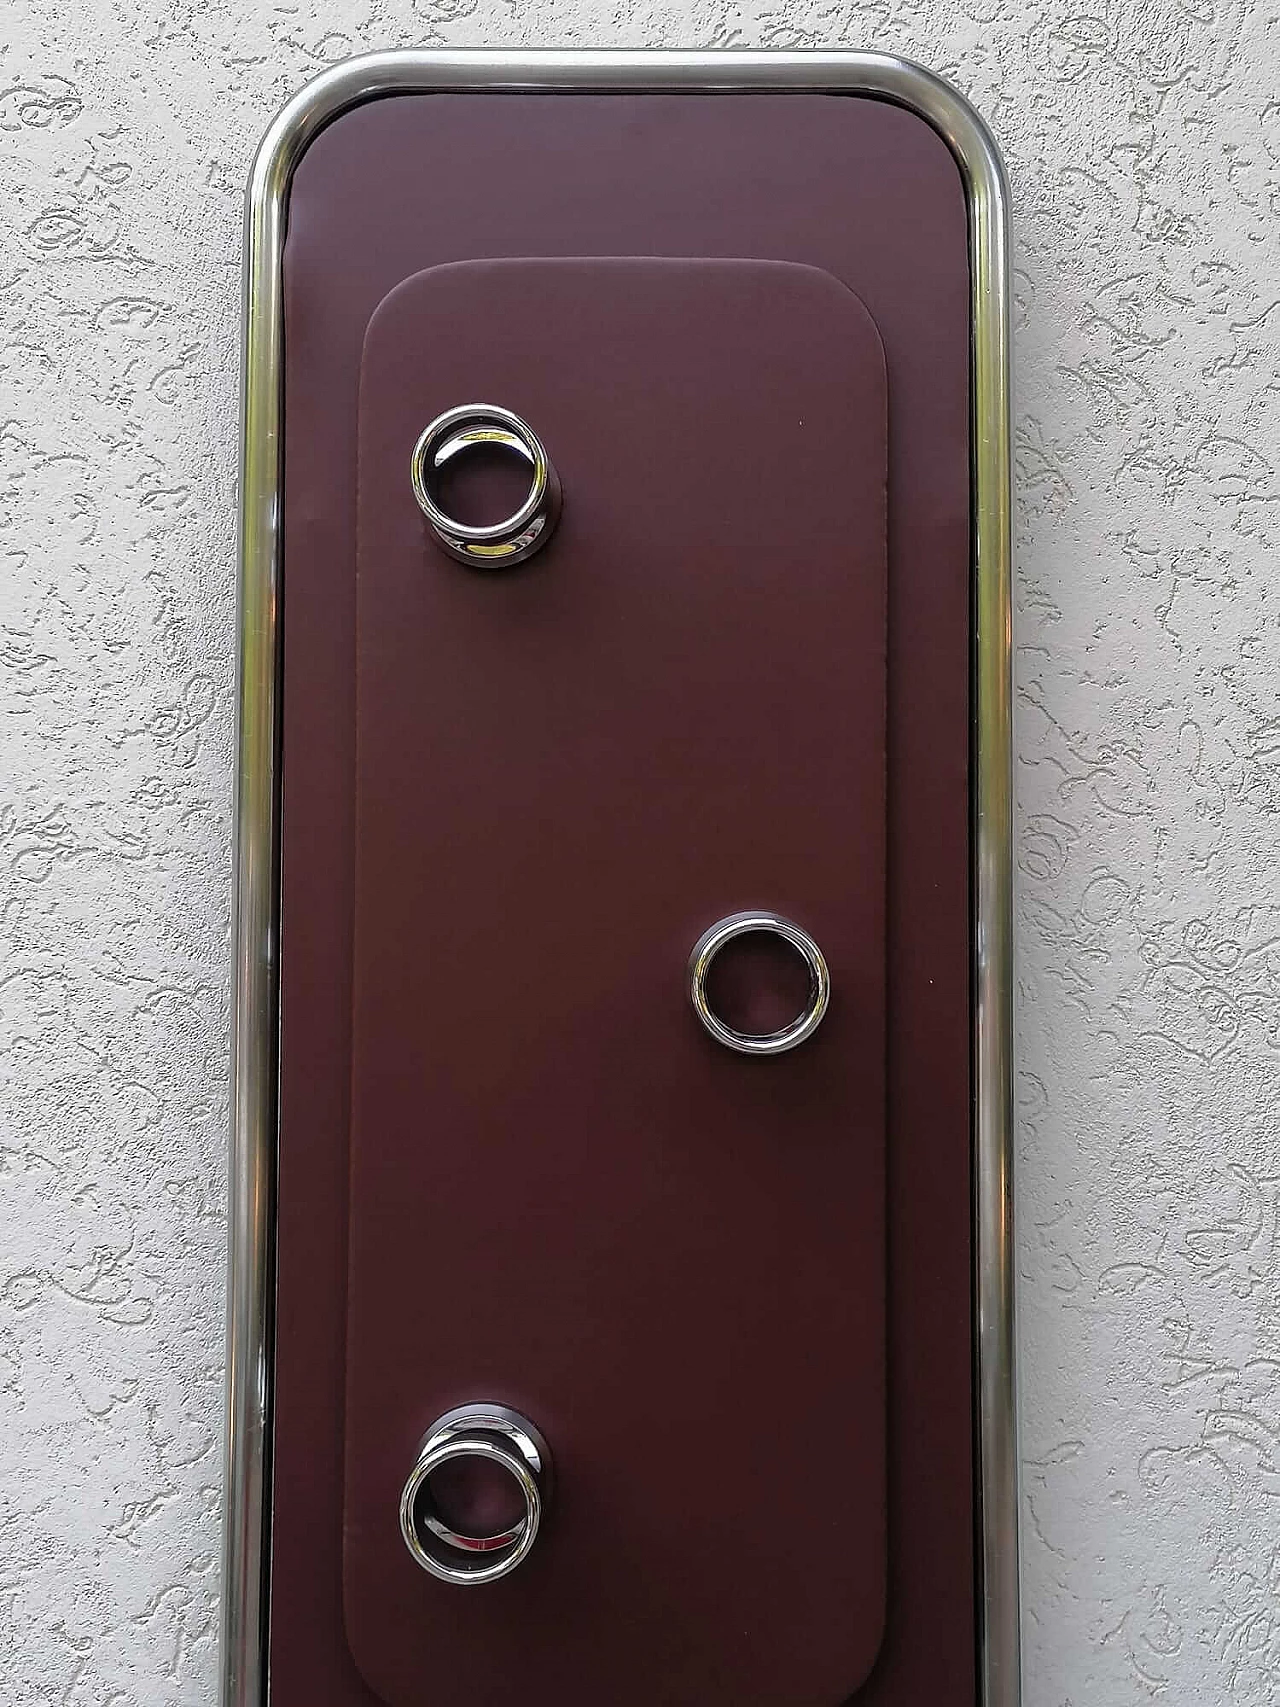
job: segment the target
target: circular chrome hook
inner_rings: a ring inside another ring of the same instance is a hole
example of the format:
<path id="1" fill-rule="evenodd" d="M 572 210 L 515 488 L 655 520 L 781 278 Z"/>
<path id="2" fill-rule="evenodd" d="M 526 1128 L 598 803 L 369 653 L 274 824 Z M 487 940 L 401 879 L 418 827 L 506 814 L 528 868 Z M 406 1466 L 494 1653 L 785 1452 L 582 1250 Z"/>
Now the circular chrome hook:
<path id="1" fill-rule="evenodd" d="M 724 1046 L 741 1053 L 760 1056 L 781 1054 L 797 1046 L 814 1032 L 827 1011 L 830 994 L 830 977 L 825 958 L 812 937 L 793 922 L 769 911 L 755 911 L 733 914 L 712 925 L 695 943 L 689 962 L 689 992 L 694 1011 L 709 1034 Z M 710 1007 L 706 985 L 712 965 L 721 950 L 733 939 L 756 932 L 777 935 L 797 950 L 805 963 L 810 979 L 807 1003 L 796 1019 L 778 1031 L 767 1033 L 743 1033 L 729 1026 Z"/>
<path id="2" fill-rule="evenodd" d="M 558 476 L 540 440 L 527 423 L 511 411 L 493 404 L 467 404 L 448 410 L 434 419 L 421 434 L 411 455 L 410 476 L 414 496 L 438 542 L 454 557 L 475 567 L 510 567 L 528 559 L 547 542 L 559 519 L 562 497 Z M 457 455 L 477 447 L 496 447 L 522 458 L 530 467 L 530 490 L 521 506 L 504 520 L 483 526 L 465 524 L 444 512 L 433 495 L 433 482 L 440 469 Z"/>
<path id="3" fill-rule="evenodd" d="M 410 1554 L 422 1569 L 448 1583 L 471 1585 L 495 1581 L 513 1571 L 528 1554 L 536 1538 L 551 1489 L 551 1462 L 547 1443 L 537 1428 L 517 1413 L 501 1405 L 473 1404 L 449 1411 L 430 1426 L 401 1495 L 399 1517 L 401 1533 Z M 496 1466 L 512 1479 L 524 1510 L 517 1522 L 480 1533 L 470 1533 L 442 1513 L 430 1480 L 445 1464 L 467 1459 Z"/>

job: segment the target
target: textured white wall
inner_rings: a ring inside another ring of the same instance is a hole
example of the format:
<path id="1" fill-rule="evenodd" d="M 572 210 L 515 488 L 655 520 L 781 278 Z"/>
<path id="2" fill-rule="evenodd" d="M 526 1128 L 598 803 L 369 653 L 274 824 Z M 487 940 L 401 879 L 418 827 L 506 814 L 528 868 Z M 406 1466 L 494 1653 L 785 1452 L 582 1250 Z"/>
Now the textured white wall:
<path id="1" fill-rule="evenodd" d="M 1021 1142 L 1019 1190 L 1029 1707 L 1127 1707 L 1150 1700 L 1257 1707 L 1280 1698 L 1280 1092 L 1280 903 L 1273 850 L 1280 802 L 1279 382 L 1280 22 L 1259 0 L 1113 0 L 1078 9 L 1028 0 L 792 0 L 576 0 L 516 7 L 484 0 L 314 0 L 310 6 L 205 0 L 20 0 L 0 52 L 0 842 L 3 876 L 0 1306 L 0 1678 L 14 1707 L 208 1707 L 214 1696 L 219 1505 L 233 627 L 233 507 L 240 194 L 254 143 L 281 99 L 325 63 L 375 46 L 445 44 L 864 46 L 907 53 L 951 76 L 991 120 L 1006 149 L 1017 205 Z"/>

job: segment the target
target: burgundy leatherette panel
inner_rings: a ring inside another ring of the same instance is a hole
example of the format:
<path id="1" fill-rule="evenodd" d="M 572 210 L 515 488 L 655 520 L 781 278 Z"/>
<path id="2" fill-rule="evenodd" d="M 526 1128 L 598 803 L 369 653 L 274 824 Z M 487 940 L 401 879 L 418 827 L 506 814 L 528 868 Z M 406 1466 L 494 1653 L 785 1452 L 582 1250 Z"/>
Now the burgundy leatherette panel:
<path id="1" fill-rule="evenodd" d="M 347 1637 L 363 1675 L 393 1707 L 583 1707 L 839 1707 L 872 1667 L 885 1601 L 884 1344 L 884 839 L 886 382 L 880 337 L 859 299 L 825 271 L 779 262 L 614 259 L 465 262 L 420 273 L 390 293 L 370 322 L 361 370 L 358 509 L 356 866 L 344 1570 Z M 511 1581 L 466 1593 L 429 1577 L 410 1560 L 392 1520 L 420 1439 L 436 1415 L 473 1398 L 499 1399 L 536 1419 L 555 1453 L 558 1496 L 532 1556 Z M 560 528 L 534 561 L 503 574 L 462 567 L 433 544 L 408 485 L 409 454 L 424 424 L 455 402 L 498 398 L 537 426 L 566 491 Z M 759 905 L 795 918 L 821 943 L 834 982 L 831 1009 L 813 1040 L 774 1061 L 732 1054 L 706 1036 L 686 998 L 689 948 L 717 917 Z"/>
<path id="2" fill-rule="evenodd" d="M 945 145 L 918 118 L 879 102 L 840 96 L 456 96 L 390 98 L 352 110 L 313 142 L 293 181 L 286 263 L 285 635 L 281 1074 L 271 1687 L 276 1707 L 366 1707 L 378 1698 L 358 1670 L 348 1638 L 374 1629 L 343 1602 L 344 1387 L 350 1348 L 346 1330 L 355 847 L 357 406 L 362 340 L 378 304 L 406 278 L 443 262 L 521 255 L 755 257 L 821 266 L 859 293 L 884 339 L 889 394 L 888 1045 L 888 1597 L 883 1642 L 857 1703 L 969 1707 L 974 1697 L 969 1155 L 968 737 L 969 711 L 968 271 L 963 189 Z M 743 1699 L 707 1680 L 695 1645 L 725 1607 L 690 1600 L 702 1570 L 696 1553 L 612 1585 L 600 1557 L 595 1602 L 623 1621 L 669 1618 L 670 1687 L 648 1699 L 683 1704 Z M 808 1047 L 777 1063 L 735 1063 L 685 1026 L 683 997 L 655 1027 L 688 1070 L 706 1069 L 701 1097 L 728 1095 L 737 1066 L 768 1073 L 834 1072 L 840 1012 Z M 448 1603 L 466 1641 L 487 1596 L 540 1596 L 576 1531 L 571 1476 L 561 1484 L 545 1557 L 491 1590 L 459 1590 Z M 796 1694 L 786 1698 L 772 1673 L 761 1701 L 812 1700 L 802 1658 L 812 1630 L 760 1568 L 748 1614 L 795 1657 Z M 756 1320 L 751 1343 L 729 1347 L 737 1368 L 750 1349 L 753 1403 L 788 1404 L 792 1346 Z M 717 1142 L 747 1134 L 744 1154 L 723 1157 L 726 1205 L 737 1213 L 759 1166 L 766 1120 L 753 1093 L 737 1121 L 716 1123 Z M 530 1699 L 517 1675 L 470 1690 L 431 1661 L 395 1704 Z M 556 1098 L 579 1095 L 588 1114 L 609 1089 L 598 1066 L 576 1076 L 570 1046 L 578 1011 L 555 1013 Z M 624 963 L 659 1011 L 658 929 L 624 920 Z M 697 1151 L 675 1168 L 679 1260 L 699 1275 L 684 1186 L 713 1184 Z M 597 1339 L 554 1349 L 562 1373 L 599 1359 L 605 1380 L 622 1380 L 629 1347 Z M 715 1299 L 667 1272 L 651 1249 L 649 1277 L 673 1318 Z M 605 1461 L 568 1417 L 562 1448 L 599 1498 Z M 671 1370 L 660 1456 L 678 1461 L 683 1370 Z M 618 1203 L 657 1216 L 652 1168 L 620 1176 Z M 810 923 L 790 849 L 778 865 L 777 905 Z M 512 720 L 495 705 L 487 746 L 473 727 L 456 734 L 489 767 Z M 704 916 L 692 893 L 663 953 L 681 958 Z M 548 1399 L 526 1372 L 510 1394 L 554 1433 Z M 550 580 L 555 543 L 520 575 L 520 596 Z M 717 1467 L 722 1443 L 702 1440 L 710 1493 L 728 1509 Z M 742 1496 L 768 1523 L 770 1466 Z M 550 1213 L 559 1201 L 552 1180 L 525 1177 L 526 1192 Z M 468 1295 L 459 1281 L 449 1302 L 461 1347 Z M 426 804 L 410 800 L 415 834 L 439 834 Z M 852 1664 L 862 1612 L 850 1607 L 843 1664 Z M 830 1509 L 848 1508 L 832 1451 Z M 592 1701 L 628 1699 L 593 1673 Z M 831 1364 L 857 1366 L 844 1340 L 826 1347 Z M 642 870 L 641 892 L 652 905 L 664 874 Z M 588 1016 L 601 1037 L 624 1017 L 612 1010 Z M 519 1112 L 536 1124 L 540 1099 L 527 1086 Z M 415 789 L 415 752 L 405 745 L 404 790 Z M 392 1696 L 407 1680 L 386 1672 L 377 1687 Z M 530 1015 L 538 990 L 526 987 L 515 1013 Z M 399 1445 L 367 1474 L 385 1479 Z M 486 851 L 488 875 L 498 880 L 501 850 Z M 798 1189 L 795 1174 L 779 1171 L 777 1191 Z M 819 1280 L 829 1295 L 840 1283 L 827 1264 Z M 796 1309 L 791 1271 L 778 1296 Z M 581 1303 L 585 1268 L 564 1304 Z M 841 988 L 855 963 L 841 946 Z M 728 896 L 723 908 L 772 898 Z M 374 1544 L 351 1527 L 350 1549 Z"/>

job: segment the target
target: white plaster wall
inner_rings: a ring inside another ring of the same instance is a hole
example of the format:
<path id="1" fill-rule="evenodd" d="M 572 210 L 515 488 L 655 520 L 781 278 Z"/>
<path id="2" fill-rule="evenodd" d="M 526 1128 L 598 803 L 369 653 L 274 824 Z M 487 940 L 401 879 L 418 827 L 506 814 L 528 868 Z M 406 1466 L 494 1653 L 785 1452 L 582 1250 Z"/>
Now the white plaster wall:
<path id="1" fill-rule="evenodd" d="M 253 144 L 283 97 L 325 63 L 374 46 L 448 44 L 860 46 L 904 52 L 950 75 L 1003 138 L 1016 197 L 1020 916 L 1020 1255 L 1028 1707 L 1131 1707 L 1144 1701 L 1258 1707 L 1280 1698 L 1280 896 L 1274 852 L 1280 805 L 1280 382 L 1280 19 L 1268 0 L 960 0 L 571 1 L 413 0 L 11 0 L 0 58 L 0 868 L 3 872 L 0 1251 L 0 1697 L 18 1707 L 183 1707 L 214 1702 L 219 1502 L 233 628 L 233 511 L 240 193 Z"/>

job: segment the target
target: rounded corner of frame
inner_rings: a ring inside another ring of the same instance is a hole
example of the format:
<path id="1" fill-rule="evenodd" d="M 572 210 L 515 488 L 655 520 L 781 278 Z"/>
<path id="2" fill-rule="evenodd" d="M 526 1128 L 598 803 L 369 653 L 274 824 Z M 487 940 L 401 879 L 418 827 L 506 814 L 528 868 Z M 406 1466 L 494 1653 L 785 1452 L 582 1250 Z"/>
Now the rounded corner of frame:
<path id="1" fill-rule="evenodd" d="M 389 63 L 419 56 L 403 53 L 372 53 L 349 57 L 317 73 L 292 92 L 273 115 L 254 151 L 246 183 L 246 205 L 250 220 L 272 193 L 280 193 L 311 142 L 328 123 L 361 101 L 377 93 Z"/>

